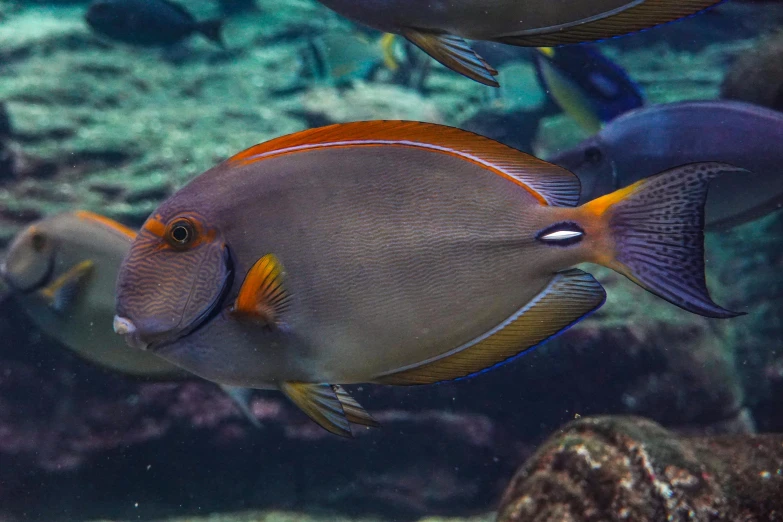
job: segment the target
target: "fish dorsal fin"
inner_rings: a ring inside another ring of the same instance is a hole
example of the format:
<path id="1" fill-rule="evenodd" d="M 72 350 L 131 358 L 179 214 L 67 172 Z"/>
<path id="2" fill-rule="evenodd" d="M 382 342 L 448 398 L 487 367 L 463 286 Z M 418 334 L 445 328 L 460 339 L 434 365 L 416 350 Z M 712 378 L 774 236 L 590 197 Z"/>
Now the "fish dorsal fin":
<path id="1" fill-rule="evenodd" d="M 583 43 L 633 33 L 690 16 L 720 3 L 724 0 L 645 0 L 615 14 L 597 19 L 547 31 L 537 30 L 496 38 L 495 41 L 511 45 L 536 47 Z"/>
<path id="2" fill-rule="evenodd" d="M 60 313 L 65 313 L 78 297 L 81 293 L 88 279 L 94 268 L 94 262 L 90 260 L 85 260 L 74 266 L 56 279 L 49 285 L 38 292 L 51 308 Z"/>
<path id="3" fill-rule="evenodd" d="M 283 269 L 277 257 L 272 254 L 267 254 L 258 260 L 247 274 L 232 309 L 232 315 L 238 318 L 255 320 L 271 327 L 279 327 L 282 322 L 282 316 L 286 309 L 289 299 L 289 295 L 283 284 Z"/>
<path id="4" fill-rule="evenodd" d="M 391 121 L 379 120 L 373 121 L 345 123 L 307 130 L 270 140 L 239 153 L 228 160 L 229 164 L 242 166 L 276 156 L 327 147 L 391 146 L 419 148 L 458 157 L 479 165 L 523 187 L 535 197 L 541 204 L 557 206 L 574 206 L 579 202 L 580 184 L 578 178 L 571 172 L 490 139 L 464 130 L 442 125 L 409 121 Z"/>
<path id="5" fill-rule="evenodd" d="M 331 433 L 345 437 L 352 437 L 350 426 L 345 410 L 334 389 L 330 384 L 316 384 L 297 382 L 282 382 L 279 389 L 306 414 L 314 421 Z"/>
<path id="6" fill-rule="evenodd" d="M 107 217 L 88 211 L 81 210 L 74 212 L 75 216 L 81 219 L 98 223 L 126 237 L 130 240 L 136 239 L 136 232 L 124 225 Z"/>
<path id="7" fill-rule="evenodd" d="M 417 365 L 376 377 L 371 381 L 382 384 L 403 385 L 427 384 L 470 376 L 492 367 L 518 355 L 563 331 L 603 304 L 606 295 L 600 284 L 590 275 L 577 269 L 570 269 L 556 274 L 546 288 L 509 319 L 486 334 L 468 344 Z"/>
<path id="8" fill-rule="evenodd" d="M 251 401 L 254 390 L 250 388 L 239 387 L 220 384 L 219 386 L 233 401 L 236 407 L 247 420 L 256 428 L 261 428 L 261 424 L 257 418 L 253 413 L 251 407 Z"/>
<path id="9" fill-rule="evenodd" d="M 336 394 L 338 399 L 342 405 L 346 418 L 352 423 L 372 427 L 380 427 L 379 423 L 350 395 L 349 395 L 345 389 L 338 385 L 333 385 L 332 387 Z"/>

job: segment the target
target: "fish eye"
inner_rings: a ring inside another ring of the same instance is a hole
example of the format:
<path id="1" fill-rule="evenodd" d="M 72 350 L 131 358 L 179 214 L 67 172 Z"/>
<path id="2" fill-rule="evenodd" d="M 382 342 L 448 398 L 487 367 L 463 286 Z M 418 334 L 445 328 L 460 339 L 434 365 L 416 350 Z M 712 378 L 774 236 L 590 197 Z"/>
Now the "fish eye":
<path id="1" fill-rule="evenodd" d="M 196 235 L 195 227 L 191 221 L 187 219 L 177 219 L 170 225 L 166 236 L 170 245 L 176 248 L 182 248 L 192 243 Z"/>
<path id="2" fill-rule="evenodd" d="M 594 165 L 599 163 L 603 160 L 603 155 L 600 149 L 595 146 L 591 146 L 585 150 L 584 158 L 586 162 Z"/>
<path id="3" fill-rule="evenodd" d="M 46 246 L 47 241 L 45 236 L 39 232 L 34 232 L 31 237 L 31 244 L 33 248 L 36 252 L 42 252 Z"/>

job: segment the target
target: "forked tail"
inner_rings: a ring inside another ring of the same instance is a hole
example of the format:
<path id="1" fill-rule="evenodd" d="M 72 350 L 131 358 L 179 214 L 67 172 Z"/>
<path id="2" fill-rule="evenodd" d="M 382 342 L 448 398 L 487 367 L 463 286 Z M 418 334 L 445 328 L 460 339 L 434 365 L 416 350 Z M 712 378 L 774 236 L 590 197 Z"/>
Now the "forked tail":
<path id="1" fill-rule="evenodd" d="M 595 260 L 625 275 L 644 288 L 684 309 L 707 317 L 726 318 L 742 315 L 722 308 L 713 302 L 706 287 L 704 255 L 704 207 L 710 180 L 727 173 L 745 172 L 745 170 L 724 163 L 694 163 L 669 170 L 587 203 L 582 208 L 601 224 L 599 232 L 603 237 L 599 244 L 614 254 L 609 256 L 596 254 Z"/>

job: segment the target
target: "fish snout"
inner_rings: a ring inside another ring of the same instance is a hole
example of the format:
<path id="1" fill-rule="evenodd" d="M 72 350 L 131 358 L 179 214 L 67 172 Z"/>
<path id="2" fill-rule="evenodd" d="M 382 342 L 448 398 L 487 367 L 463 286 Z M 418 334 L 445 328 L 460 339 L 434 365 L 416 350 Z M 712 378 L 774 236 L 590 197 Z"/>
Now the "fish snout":
<path id="1" fill-rule="evenodd" d="M 113 323 L 114 331 L 125 338 L 126 342 L 130 347 L 145 350 L 147 349 L 149 344 L 143 341 L 140 337 L 140 332 L 133 322 L 126 318 L 115 315 Z"/>

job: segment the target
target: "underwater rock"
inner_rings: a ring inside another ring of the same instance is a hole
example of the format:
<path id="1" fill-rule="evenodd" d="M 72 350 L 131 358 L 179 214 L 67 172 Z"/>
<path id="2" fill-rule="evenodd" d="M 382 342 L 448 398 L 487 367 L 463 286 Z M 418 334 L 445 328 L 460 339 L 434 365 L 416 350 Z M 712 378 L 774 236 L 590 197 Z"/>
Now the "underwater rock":
<path id="1" fill-rule="evenodd" d="M 739 54 L 727 71 L 721 86 L 721 97 L 748 102 L 778 110 L 783 110 L 783 34 L 776 34 L 763 39 L 753 48 Z"/>
<path id="2" fill-rule="evenodd" d="M 498 522 L 627 521 L 639 522 L 669 520 L 719 521 L 783 520 L 783 435 L 729 436 L 706 438 L 680 438 L 648 419 L 629 417 L 596 417 L 573 422 L 551 437 L 517 473 L 503 496 L 498 513 Z"/>

